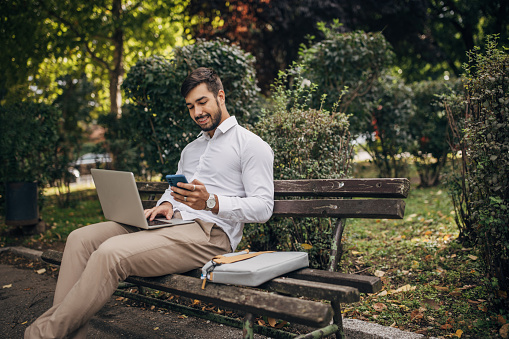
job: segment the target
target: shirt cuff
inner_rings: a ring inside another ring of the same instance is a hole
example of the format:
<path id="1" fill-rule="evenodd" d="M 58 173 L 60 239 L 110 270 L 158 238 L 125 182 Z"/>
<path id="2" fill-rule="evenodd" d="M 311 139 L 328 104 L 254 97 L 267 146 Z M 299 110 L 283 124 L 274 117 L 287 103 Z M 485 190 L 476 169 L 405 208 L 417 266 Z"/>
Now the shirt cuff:
<path id="1" fill-rule="evenodd" d="M 233 200 L 228 197 L 216 195 L 218 200 L 219 206 L 219 210 L 217 214 L 218 217 L 226 219 L 230 219 L 232 216 L 233 208 L 232 201 Z"/>

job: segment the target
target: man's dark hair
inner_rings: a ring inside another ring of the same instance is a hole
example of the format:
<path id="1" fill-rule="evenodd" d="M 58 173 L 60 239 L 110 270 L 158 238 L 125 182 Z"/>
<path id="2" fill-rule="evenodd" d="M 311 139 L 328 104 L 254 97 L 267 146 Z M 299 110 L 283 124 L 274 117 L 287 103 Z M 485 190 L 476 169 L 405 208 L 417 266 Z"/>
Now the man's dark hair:
<path id="1" fill-rule="evenodd" d="M 212 69 L 203 67 L 200 67 L 190 73 L 184 81 L 181 86 L 181 93 L 184 98 L 188 95 L 188 93 L 200 84 L 205 83 L 209 91 L 215 96 L 213 97 L 217 97 L 219 90 L 224 90 L 222 83 L 219 77 L 216 72 Z"/>

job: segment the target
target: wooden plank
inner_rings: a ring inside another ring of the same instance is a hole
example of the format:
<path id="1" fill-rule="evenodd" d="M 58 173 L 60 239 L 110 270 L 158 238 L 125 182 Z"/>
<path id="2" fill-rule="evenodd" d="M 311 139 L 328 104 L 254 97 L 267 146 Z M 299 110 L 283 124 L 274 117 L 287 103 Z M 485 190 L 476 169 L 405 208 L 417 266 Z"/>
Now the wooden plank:
<path id="1" fill-rule="evenodd" d="M 332 318 L 332 309 L 330 305 L 318 302 L 279 295 L 263 291 L 235 286 L 209 283 L 205 289 L 201 289 L 201 279 L 199 279 L 187 276 L 170 274 L 162 277 L 152 278 L 129 277 L 125 280 L 131 283 L 138 284 L 167 292 L 181 295 L 187 297 L 213 303 L 217 305 L 256 314 L 265 315 L 272 317 L 315 327 L 321 327 L 327 325 Z"/>
<path id="2" fill-rule="evenodd" d="M 364 197 L 397 198 L 406 198 L 410 188 L 410 184 L 407 178 L 364 178 L 360 179 L 322 179 L 300 180 L 275 180 L 274 183 L 275 196 L 310 196 L 333 197 Z M 142 193 L 162 193 L 169 187 L 167 182 L 137 182 L 138 190 Z"/>
<path id="3" fill-rule="evenodd" d="M 308 279 L 295 279 L 283 276 L 272 280 L 257 287 L 257 288 L 264 289 L 286 295 L 290 295 L 298 297 L 303 297 L 324 300 L 330 300 L 335 299 L 343 303 L 349 303 L 356 302 L 360 299 L 358 289 L 354 287 L 345 286 L 316 281 L 311 281 Z M 198 278 L 201 276 L 201 269 L 197 269 L 184 273 L 184 275 L 190 276 Z M 332 272 L 332 276 L 334 277 L 336 272 Z"/>
<path id="4" fill-rule="evenodd" d="M 169 188 L 169 184 L 166 182 L 136 182 L 137 187 L 139 192 L 142 193 L 152 193 L 157 194 L 164 193 L 165 190 Z"/>
<path id="5" fill-rule="evenodd" d="M 299 297 L 303 296 L 309 298 L 324 300 L 337 300 L 342 303 L 350 303 L 360 301 L 359 290 L 353 287 L 336 285 L 320 282 L 303 280 L 284 277 L 279 278 L 276 278 L 260 286 L 260 288 L 286 295 L 298 296 Z"/>
<path id="6" fill-rule="evenodd" d="M 378 293 L 382 288 L 382 283 L 379 277 L 343 273 L 337 272 L 332 272 L 313 269 L 306 268 L 292 272 L 286 275 L 289 278 L 305 280 L 330 284 L 348 286 L 356 288 L 362 293 Z"/>
<path id="7" fill-rule="evenodd" d="M 347 199 L 343 200 L 339 199 L 315 199 L 313 200 L 276 200 L 274 205 L 273 216 L 282 217 L 326 217 L 349 218 L 372 218 L 395 219 L 403 219 L 405 208 L 405 201 L 397 199 Z M 148 209 L 156 206 L 156 201 L 152 200 L 142 200 L 143 208 Z"/>
<path id="8" fill-rule="evenodd" d="M 372 218 L 403 219 L 405 208 L 405 201 L 398 199 L 314 199 L 312 200 L 276 200 L 274 205 L 273 216 L 286 217 L 325 217 L 348 218 Z"/>
<path id="9" fill-rule="evenodd" d="M 410 187 L 410 183 L 408 179 L 404 178 L 364 178 L 360 179 L 323 179 L 301 180 L 274 180 L 275 196 L 311 196 L 334 197 L 369 197 L 392 198 L 407 198 Z"/>

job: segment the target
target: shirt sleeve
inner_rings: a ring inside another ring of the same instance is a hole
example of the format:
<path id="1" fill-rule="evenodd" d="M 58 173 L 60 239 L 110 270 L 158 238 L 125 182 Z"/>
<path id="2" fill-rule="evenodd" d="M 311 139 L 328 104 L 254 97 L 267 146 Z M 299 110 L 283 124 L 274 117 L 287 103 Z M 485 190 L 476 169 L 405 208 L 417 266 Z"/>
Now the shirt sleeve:
<path id="1" fill-rule="evenodd" d="M 167 188 L 163 194 L 156 204 L 156 206 L 158 206 L 165 202 L 169 202 L 172 204 L 173 208 L 174 211 L 178 210 L 178 206 L 180 203 L 175 200 L 172 195 L 171 196 L 172 191 L 170 187 Z M 181 169 L 182 164 L 182 160 L 181 159 L 178 163 L 178 168 L 176 174 L 182 174 L 182 167 Z"/>
<path id="2" fill-rule="evenodd" d="M 242 179 L 246 194 L 246 197 L 238 197 L 218 196 L 219 208 L 218 217 L 242 223 L 261 223 L 265 222 L 271 217 L 274 204 L 273 161 L 273 152 L 269 145 L 260 138 L 257 138 L 247 144 L 242 154 L 241 167 L 242 165 Z"/>

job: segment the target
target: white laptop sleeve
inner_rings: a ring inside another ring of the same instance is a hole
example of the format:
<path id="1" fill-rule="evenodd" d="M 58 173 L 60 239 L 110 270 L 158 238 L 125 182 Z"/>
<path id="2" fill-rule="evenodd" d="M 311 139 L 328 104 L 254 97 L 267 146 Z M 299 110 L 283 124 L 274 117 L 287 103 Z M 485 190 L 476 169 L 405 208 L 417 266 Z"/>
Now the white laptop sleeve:
<path id="1" fill-rule="evenodd" d="M 256 255 L 256 256 L 240 261 L 229 263 L 217 264 L 214 259 L 205 264 L 202 270 L 201 278 L 204 279 L 204 286 L 206 280 L 216 283 L 230 284 L 248 286 L 257 286 L 286 273 L 309 266 L 308 253 L 304 252 L 249 252 Z M 247 254 L 247 250 L 242 252 L 225 254 L 223 257 L 241 256 Z"/>

